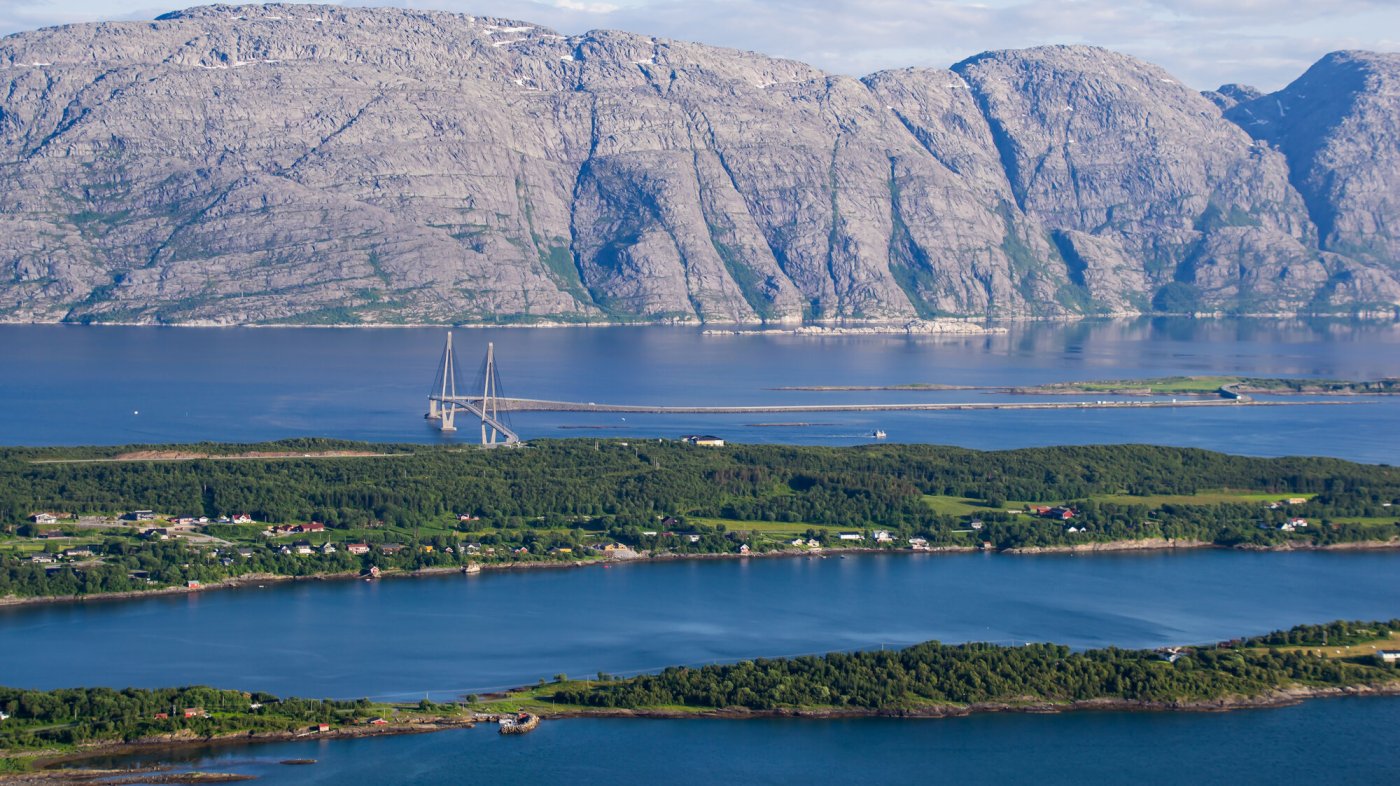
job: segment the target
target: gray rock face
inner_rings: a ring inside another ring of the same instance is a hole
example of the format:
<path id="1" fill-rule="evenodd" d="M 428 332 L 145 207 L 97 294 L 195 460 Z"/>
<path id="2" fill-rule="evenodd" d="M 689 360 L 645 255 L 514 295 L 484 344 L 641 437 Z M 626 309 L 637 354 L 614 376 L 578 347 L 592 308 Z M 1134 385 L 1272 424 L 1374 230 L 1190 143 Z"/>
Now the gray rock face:
<path id="1" fill-rule="evenodd" d="M 1400 259 L 1400 55 L 1359 52 L 1339 52 L 1326 56 L 1284 90 L 1239 104 L 1226 114 L 1254 137 L 1277 147 L 1288 157 L 1293 183 L 1306 202 L 1324 250 L 1372 263 L 1393 274 Z"/>
<path id="2" fill-rule="evenodd" d="M 604 30 L 570 38 L 527 23 L 429 12 L 295 5 L 196 8 L 156 20 L 51 28 L 0 39 L 0 320 L 261 323 L 598 321 L 649 320 L 735 322 L 843 319 L 899 320 L 948 314 L 1008 317 L 1190 309 L 1256 312 L 1394 307 L 1400 298 L 1392 230 L 1397 225 L 1396 184 L 1337 153 L 1295 153 L 1283 136 L 1249 138 L 1212 103 L 1148 64 L 1095 48 L 1059 47 L 985 54 L 948 69 L 904 69 L 854 79 L 755 54 Z M 1396 112 L 1392 103 L 1365 112 L 1364 133 L 1394 145 Z M 1355 186 L 1310 185 L 1313 171 L 1336 171 L 1385 194 L 1357 201 Z M 1356 111 L 1333 109 L 1328 143 L 1345 149 Z M 1240 112 L 1258 103 L 1221 88 Z M 1364 236 L 1364 254 L 1347 244 Z"/>

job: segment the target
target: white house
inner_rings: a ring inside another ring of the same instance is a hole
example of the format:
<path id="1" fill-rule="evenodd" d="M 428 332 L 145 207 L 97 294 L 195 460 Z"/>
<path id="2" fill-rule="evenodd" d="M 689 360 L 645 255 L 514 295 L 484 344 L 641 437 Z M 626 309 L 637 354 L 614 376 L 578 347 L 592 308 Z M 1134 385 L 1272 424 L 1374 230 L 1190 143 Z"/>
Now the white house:
<path id="1" fill-rule="evenodd" d="M 886 530 L 875 530 L 872 535 L 877 542 L 891 542 L 892 540 L 891 534 Z"/>
<path id="2" fill-rule="evenodd" d="M 1376 654 L 1379 659 L 1384 663 L 1391 664 L 1400 663 L 1400 650 L 1378 650 Z"/>
<path id="3" fill-rule="evenodd" d="M 864 539 L 863 534 L 857 533 L 844 532 L 838 534 L 838 539 L 842 541 L 859 541 Z"/>
<path id="4" fill-rule="evenodd" d="M 41 512 L 33 514 L 30 518 L 35 524 L 55 524 L 59 520 L 53 513 Z"/>

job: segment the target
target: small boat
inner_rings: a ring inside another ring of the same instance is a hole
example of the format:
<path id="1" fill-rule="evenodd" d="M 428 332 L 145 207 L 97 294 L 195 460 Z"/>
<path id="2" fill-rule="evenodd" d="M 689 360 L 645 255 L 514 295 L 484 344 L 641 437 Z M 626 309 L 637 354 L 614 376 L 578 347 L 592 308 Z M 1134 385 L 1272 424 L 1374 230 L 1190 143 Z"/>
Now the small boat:
<path id="1" fill-rule="evenodd" d="M 885 431 L 880 429 L 876 429 L 869 434 L 870 437 L 877 439 L 884 439 L 887 437 L 887 433 Z"/>

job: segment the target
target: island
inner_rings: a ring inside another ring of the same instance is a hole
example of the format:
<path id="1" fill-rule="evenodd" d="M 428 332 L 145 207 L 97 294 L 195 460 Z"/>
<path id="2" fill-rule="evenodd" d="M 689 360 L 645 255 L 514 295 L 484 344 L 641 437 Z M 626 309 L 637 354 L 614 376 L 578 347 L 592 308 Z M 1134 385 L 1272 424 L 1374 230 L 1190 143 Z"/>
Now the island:
<path id="1" fill-rule="evenodd" d="M 1368 396 L 1400 394 L 1400 378 L 1388 378 L 1373 380 L 1342 380 L 1303 378 L 1267 378 L 1236 376 L 1178 376 L 1140 379 L 1060 382 L 1021 386 L 974 386 L 931 383 L 910 383 L 882 385 L 783 386 L 775 390 L 819 392 L 888 391 L 922 392 L 961 391 L 975 390 L 1026 395 L 1067 395 L 1100 394 L 1127 396 L 1196 396 L 1236 398 L 1247 395 Z"/>
<path id="2" fill-rule="evenodd" d="M 883 444 L 844 448 L 755 445 L 700 446 L 683 440 L 545 440 L 509 450 L 301 439 L 262 444 L 0 449 L 0 604 L 211 589 L 280 579 L 406 575 L 501 568 L 578 566 L 619 560 L 819 555 L 841 549 L 919 552 L 980 550 L 1007 554 L 1152 548 L 1391 548 L 1400 546 L 1400 469 L 1324 458 L 1251 458 L 1184 448 L 1124 445 L 985 451 L 939 446 Z"/>
<path id="3" fill-rule="evenodd" d="M 989 712 L 1055 712 L 1081 710 L 1206 711 L 1276 706 L 1314 697 L 1400 695 L 1400 619 L 1385 621 L 1337 621 L 1211 644 L 1147 650 L 1109 648 L 1074 651 L 1062 645 L 1035 643 L 1013 646 L 984 643 L 946 644 L 932 641 L 893 651 L 838 652 L 819 656 L 759 659 L 696 668 L 678 667 L 626 679 L 600 674 L 593 680 L 571 680 L 565 675 L 499 695 L 468 696 L 451 703 L 380 704 L 367 701 L 306 700 L 200 687 L 149 690 L 93 688 L 41 691 L 0 688 L 0 772 L 12 776 L 97 755 L 222 740 L 247 742 L 426 732 L 487 722 L 502 723 L 502 732 L 521 730 L 514 724 L 575 717 L 717 718 L 772 717 L 874 717 L 937 718 Z"/>

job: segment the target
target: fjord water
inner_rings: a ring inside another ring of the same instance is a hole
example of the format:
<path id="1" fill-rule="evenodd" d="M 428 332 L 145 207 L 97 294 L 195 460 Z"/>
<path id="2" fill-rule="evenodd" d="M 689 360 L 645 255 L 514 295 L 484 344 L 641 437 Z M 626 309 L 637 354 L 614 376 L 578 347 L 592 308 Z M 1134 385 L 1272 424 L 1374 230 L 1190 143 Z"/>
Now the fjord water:
<path id="1" fill-rule="evenodd" d="M 575 720 L 545 724 L 529 736 L 501 737 L 483 728 L 428 735 L 184 751 L 176 764 L 210 771 L 247 773 L 267 784 L 413 784 L 423 786 L 526 780 L 545 784 L 802 784 L 893 783 L 904 784 L 1031 783 L 1079 785 L 1089 783 L 1175 784 L 1194 783 L 1400 783 L 1400 758 L 1391 755 L 1395 728 L 1400 727 L 1400 699 L 1335 699 L 1276 709 L 1219 714 L 1091 713 L 1052 716 L 1004 715 L 935 720 L 868 719 L 829 721 L 766 720 L 722 721 Z M 279 760 L 316 758 L 314 766 L 284 766 Z"/>
<path id="2" fill-rule="evenodd" d="M 556 675 L 631 674 L 674 665 L 907 645 L 926 640 L 1000 642 L 1052 641 L 1080 648 L 1103 646 L 1147 647 L 1206 642 L 1334 618 L 1383 619 L 1400 616 L 1400 584 L 1394 582 L 1396 555 L 1376 552 L 1260 553 L 1204 550 L 1083 556 L 1053 555 L 901 554 L 679 561 L 556 570 L 530 570 L 398 580 L 313 582 L 125 601 L 0 609 L 0 653 L 4 653 L 4 684 L 40 688 L 80 685 L 143 686 L 198 684 L 316 697 L 441 698 L 527 684 Z"/>
<path id="3" fill-rule="evenodd" d="M 534 398 L 665 405 L 718 405 L 863 402 L 1033 400 L 978 391 L 902 391 L 822 392 L 773 390 L 782 386 L 936 384 L 1014 386 L 1060 381 L 1217 374 L 1367 379 L 1400 374 L 1400 328 L 1386 323 L 1147 320 L 1013 324 L 1008 334 L 966 337 L 846 336 L 842 337 L 705 335 L 693 327 L 458 330 L 456 340 L 461 368 L 476 369 L 488 341 L 496 343 L 505 394 Z M 0 444 L 88 444 L 258 440 L 310 435 L 390 441 L 440 441 L 421 417 L 446 331 L 439 329 L 216 329 L 56 326 L 0 326 Z M 1138 442 L 1205 447 L 1258 455 L 1315 454 L 1379 463 L 1399 459 L 1400 398 L 1358 398 L 1355 405 L 1134 410 L 977 411 L 699 415 L 516 413 L 513 423 L 525 438 L 609 436 L 670 437 L 689 432 L 714 432 L 734 441 L 830 444 L 857 444 L 878 427 L 896 441 L 1002 448 L 1068 443 Z M 1097 394 L 1053 401 L 1108 398 Z"/>
<path id="4" fill-rule="evenodd" d="M 1055 641 L 1077 646 L 1148 646 L 1207 641 L 1329 619 L 1400 617 L 1400 591 L 1392 553 L 1198 553 L 1089 556 L 898 555 L 684 562 L 387 581 L 283 584 L 187 596 L 0 610 L 0 684 L 28 687 L 208 684 L 307 696 L 408 698 L 445 696 L 524 683 L 555 674 L 635 673 L 669 665 L 908 644 L 925 640 Z M 1400 699 L 1314 701 L 1292 708 L 1215 715 L 1101 714 L 981 717 L 940 721 L 572 721 L 546 724 L 533 735 L 506 739 L 482 729 L 421 736 L 191 751 L 181 754 L 201 769 L 242 771 L 276 783 L 448 784 L 483 778 L 580 783 L 994 782 L 1223 781 L 1394 782 L 1400 774 L 1391 750 L 1400 721 Z M 599 402 L 681 404 L 999 400 L 1011 397 L 973 391 L 820 393 L 771 390 L 779 386 L 929 383 L 1004 386 L 1056 381 L 1214 374 L 1367 379 L 1400 374 L 1400 331 L 1389 325 L 1247 321 L 1140 321 L 1015 324 L 1009 334 L 972 337 L 710 337 L 693 328 L 463 330 L 456 333 L 461 363 L 470 369 L 488 340 L 497 344 L 507 395 Z M 0 445 L 260 440 L 303 435 L 423 442 L 442 440 L 420 417 L 444 333 L 434 329 L 185 329 L 0 326 Z M 514 423 L 526 438 L 581 436 L 662 437 L 707 430 L 737 441 L 854 444 L 878 426 L 895 440 L 996 448 L 1065 443 L 1140 442 L 1194 446 L 1258 455 L 1313 454 L 1392 464 L 1400 455 L 1400 398 L 1315 407 L 688 416 L 517 414 Z M 281 758 L 319 758 L 313 767 L 279 767 Z M 766 421 L 820 421 L 808 426 L 751 425 Z"/>

